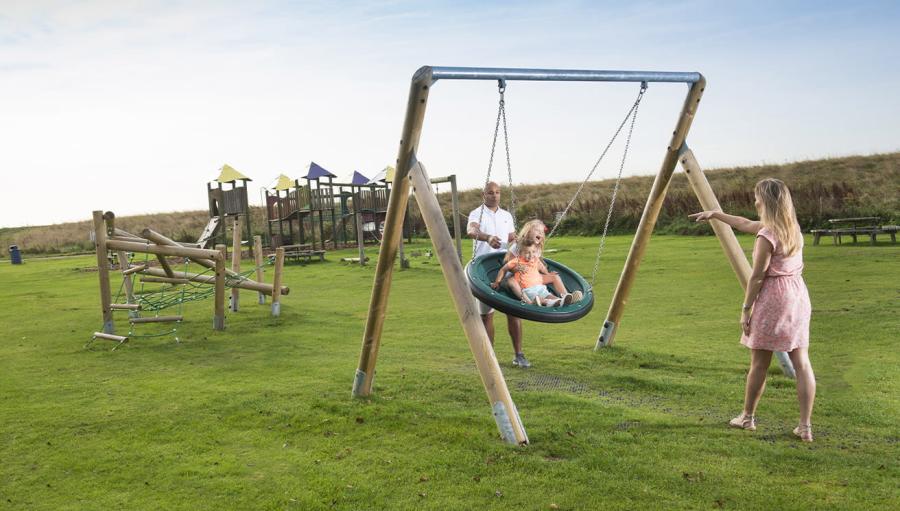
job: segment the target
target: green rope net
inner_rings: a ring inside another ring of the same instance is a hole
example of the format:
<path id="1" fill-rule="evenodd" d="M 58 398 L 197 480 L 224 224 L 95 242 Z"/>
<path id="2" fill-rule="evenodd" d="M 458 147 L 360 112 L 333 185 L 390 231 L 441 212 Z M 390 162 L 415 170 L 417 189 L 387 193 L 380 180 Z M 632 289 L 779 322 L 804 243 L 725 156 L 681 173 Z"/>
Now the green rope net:
<path id="1" fill-rule="evenodd" d="M 215 295 L 215 286 L 189 280 L 185 283 L 173 284 L 164 284 L 157 288 L 145 288 L 145 282 L 141 279 L 140 289 L 134 290 L 132 299 L 128 302 L 140 305 L 140 311 L 129 311 L 129 315 L 134 318 L 139 317 L 141 312 L 153 312 L 157 318 L 160 312 L 168 309 L 175 308 L 175 314 L 181 317 L 184 303 L 203 300 Z M 261 265 L 235 275 L 230 274 L 226 275 L 225 288 L 232 288 L 238 286 L 240 282 L 248 280 L 261 267 L 272 264 L 264 261 Z M 144 338 L 174 335 L 177 342 L 177 328 L 178 320 L 173 327 L 159 332 L 138 334 L 134 331 L 136 324 L 132 324 L 127 337 Z M 125 278 L 123 278 L 113 303 L 120 303 L 123 298 L 128 299 L 125 284 Z M 215 271 L 211 269 L 206 269 L 197 276 L 211 276 Z M 185 258 L 183 272 L 187 273 L 191 262 L 189 258 Z M 150 260 L 150 254 L 145 254 L 144 264 L 149 266 Z M 132 288 L 134 274 L 125 277 L 132 280 Z M 127 264 L 127 261 L 121 261 L 120 264 Z"/>

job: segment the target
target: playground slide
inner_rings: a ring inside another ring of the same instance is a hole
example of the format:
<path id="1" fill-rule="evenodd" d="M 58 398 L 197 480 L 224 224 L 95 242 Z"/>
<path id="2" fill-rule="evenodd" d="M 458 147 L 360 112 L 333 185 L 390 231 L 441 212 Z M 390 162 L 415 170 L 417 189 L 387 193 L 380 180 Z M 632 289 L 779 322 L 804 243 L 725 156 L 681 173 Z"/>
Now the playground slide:
<path id="1" fill-rule="evenodd" d="M 212 238 L 215 234 L 219 227 L 220 223 L 220 217 L 216 216 L 211 218 L 198 239 L 196 243 L 199 248 L 207 248 L 207 245 Z"/>

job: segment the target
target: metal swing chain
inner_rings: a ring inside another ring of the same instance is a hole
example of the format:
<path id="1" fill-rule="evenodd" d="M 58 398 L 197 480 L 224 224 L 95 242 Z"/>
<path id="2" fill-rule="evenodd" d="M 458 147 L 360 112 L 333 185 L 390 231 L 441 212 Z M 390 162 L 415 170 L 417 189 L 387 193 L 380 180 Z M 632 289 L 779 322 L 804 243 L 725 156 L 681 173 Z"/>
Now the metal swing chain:
<path id="1" fill-rule="evenodd" d="M 513 226 L 516 226 L 516 203 L 513 185 L 512 172 L 510 154 L 505 106 L 504 91 L 505 93 L 505 83 L 502 83 L 500 89 L 500 94 L 499 109 L 502 115 L 504 140 L 508 178 L 508 185 L 510 196 L 510 206 L 509 210 L 513 220 Z"/>
<path id="2" fill-rule="evenodd" d="M 617 129 L 588 174 L 579 187 L 555 222 L 547 238 L 552 237 L 568 213 L 585 186 L 595 172 L 617 138 L 630 117 L 634 114 L 636 116 L 637 109 L 648 86 L 647 82 L 642 82 L 641 87 L 636 99 Z M 615 185 L 617 190 L 621 174 L 621 169 Z M 609 220 L 607 218 L 607 225 Z"/>
<path id="3" fill-rule="evenodd" d="M 642 82 L 641 89 L 629 115 L 631 115 L 631 121 L 624 148 L 622 157 L 610 201 L 610 203 L 601 238 L 591 278 L 591 288 L 593 288 L 595 283 L 596 275 L 598 271 L 605 242 L 620 185 L 622 174 L 627 157 L 638 112 L 638 108 L 643 95 L 647 88 L 647 82 Z"/>
<path id="4" fill-rule="evenodd" d="M 484 189 L 491 180 L 492 167 L 494 159 L 496 146 L 501 121 L 502 119 L 508 173 L 511 198 L 511 213 L 515 226 L 515 197 L 512 188 L 512 174 L 510 160 L 508 136 L 505 109 L 505 101 L 504 96 L 506 84 L 501 78 L 498 82 L 499 101 L 498 110 L 492 142 L 487 172 Z M 479 230 L 482 224 L 485 205 L 482 202 L 479 215 Z M 488 243 L 476 239 L 473 245 L 472 260 L 474 260 L 478 243 Z"/>

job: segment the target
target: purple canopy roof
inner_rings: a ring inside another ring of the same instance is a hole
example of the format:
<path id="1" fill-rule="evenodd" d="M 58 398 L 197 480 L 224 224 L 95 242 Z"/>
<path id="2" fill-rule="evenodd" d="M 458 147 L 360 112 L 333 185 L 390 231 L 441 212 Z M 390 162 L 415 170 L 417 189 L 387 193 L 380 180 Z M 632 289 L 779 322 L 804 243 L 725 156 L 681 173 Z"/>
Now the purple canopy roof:
<path id="1" fill-rule="evenodd" d="M 351 183 L 357 185 L 364 185 L 368 183 L 370 179 L 365 176 L 357 171 L 354 171 Z"/>
<path id="2" fill-rule="evenodd" d="M 307 175 L 304 177 L 307 179 L 317 179 L 323 177 L 330 177 L 334 178 L 336 176 L 314 162 L 311 162 L 309 166 Z"/>

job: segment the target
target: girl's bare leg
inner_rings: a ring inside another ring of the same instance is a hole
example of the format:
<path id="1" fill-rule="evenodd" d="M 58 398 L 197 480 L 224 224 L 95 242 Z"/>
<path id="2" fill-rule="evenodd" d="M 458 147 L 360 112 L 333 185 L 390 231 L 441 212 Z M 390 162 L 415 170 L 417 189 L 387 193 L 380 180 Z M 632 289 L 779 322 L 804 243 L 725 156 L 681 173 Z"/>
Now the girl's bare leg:
<path id="1" fill-rule="evenodd" d="M 519 283 L 512 277 L 505 278 L 506 285 L 510 291 L 514 296 L 527 303 L 529 303 L 527 296 L 525 296 Z"/>
<path id="2" fill-rule="evenodd" d="M 800 425 L 807 425 L 811 424 L 811 417 L 816 391 L 816 383 L 814 374 L 808 356 L 808 348 L 798 348 L 788 353 L 796 373 L 797 392 L 800 414 Z"/>
<path id="3" fill-rule="evenodd" d="M 552 285 L 555 292 L 561 297 L 568 293 L 568 291 L 559 275 L 555 273 L 549 274 L 542 274 L 542 283 L 545 285 Z"/>
<path id="4" fill-rule="evenodd" d="M 772 351 L 753 349 L 751 351 L 751 366 L 746 378 L 745 397 L 743 411 L 745 417 L 755 416 L 758 403 L 765 387 L 767 370 L 770 365 L 772 355 Z"/>

